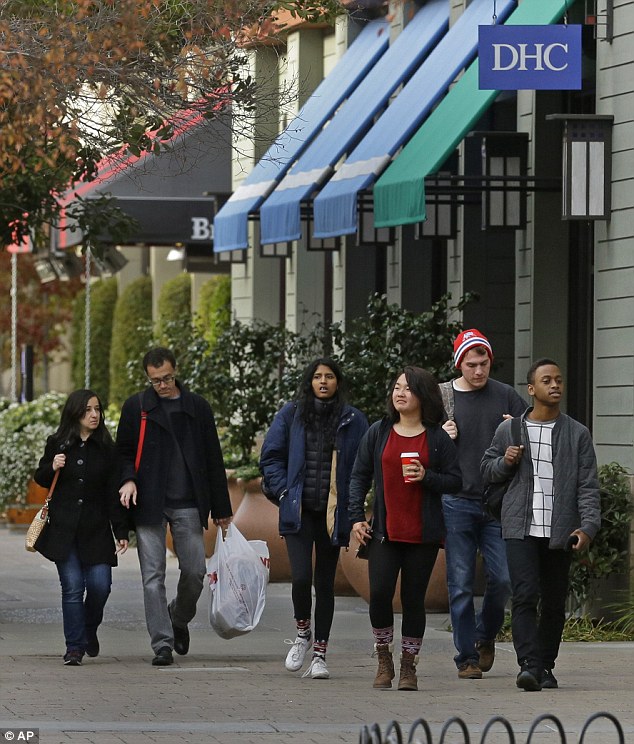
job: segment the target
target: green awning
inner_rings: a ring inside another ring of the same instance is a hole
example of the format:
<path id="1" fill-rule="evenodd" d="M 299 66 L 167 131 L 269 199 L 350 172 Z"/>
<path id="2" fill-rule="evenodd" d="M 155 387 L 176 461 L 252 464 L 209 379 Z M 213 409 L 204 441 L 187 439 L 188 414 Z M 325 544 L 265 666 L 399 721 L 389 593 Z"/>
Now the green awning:
<path id="1" fill-rule="evenodd" d="M 500 91 L 480 90 L 478 86 L 478 59 L 467 70 L 428 118 L 374 186 L 374 203 L 375 227 L 390 227 L 423 221 L 426 216 L 424 182 L 425 177 L 436 172 L 447 158 L 495 99 Z M 524 0 L 507 21 L 506 25 L 548 25 L 556 22 L 562 17 L 567 5 L 566 0 Z"/>

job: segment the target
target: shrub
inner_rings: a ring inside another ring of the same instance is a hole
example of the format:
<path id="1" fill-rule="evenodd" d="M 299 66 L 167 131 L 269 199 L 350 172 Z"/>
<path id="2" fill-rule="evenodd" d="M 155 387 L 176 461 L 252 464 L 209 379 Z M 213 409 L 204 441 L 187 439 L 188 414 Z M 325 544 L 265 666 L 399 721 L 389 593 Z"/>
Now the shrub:
<path id="1" fill-rule="evenodd" d="M 150 277 L 141 277 L 130 284 L 121 294 L 117 301 L 114 314 L 110 360 L 110 401 L 120 406 L 125 399 L 145 385 L 145 377 L 141 365 L 141 360 L 152 343 L 152 283 Z"/>
<path id="2" fill-rule="evenodd" d="M 161 288 L 158 299 L 158 314 L 156 326 L 156 337 L 159 345 L 168 346 L 173 346 L 179 335 L 173 333 L 174 324 L 190 327 L 191 323 L 191 276 L 186 273 L 181 273 L 164 283 Z"/>
<path id="3" fill-rule="evenodd" d="M 215 347 L 219 336 L 231 325 L 231 277 L 227 275 L 216 275 L 203 284 L 200 289 L 196 323 L 212 350 Z"/>
<path id="4" fill-rule="evenodd" d="M 386 297 L 375 295 L 369 299 L 366 315 L 345 329 L 339 324 L 318 324 L 309 332 L 300 334 L 260 321 L 247 324 L 235 320 L 219 337 L 213 352 L 198 327 L 193 329 L 190 345 L 179 361 L 181 376 L 192 388 L 210 399 L 229 450 L 235 459 L 230 466 L 249 462 L 257 436 L 265 432 L 281 404 L 293 396 L 303 368 L 311 359 L 326 354 L 339 361 L 349 382 L 351 402 L 362 410 L 373 420 L 383 415 L 388 384 L 402 366 L 411 363 L 426 367 L 443 380 L 450 376 L 453 338 L 461 329 L 460 323 L 449 321 L 449 296 L 445 297 L 428 312 L 418 315 L 387 303 Z M 461 309 L 472 298 L 466 297 L 456 306 Z"/>
<path id="5" fill-rule="evenodd" d="M 3 511 L 9 503 L 24 503 L 28 483 L 32 476 L 43 453 L 47 437 L 55 431 L 59 423 L 61 411 L 67 395 L 51 392 L 43 395 L 33 401 L 24 403 L 13 403 L 0 411 L 0 506 Z"/>
<path id="6" fill-rule="evenodd" d="M 581 552 L 573 551 L 573 561 L 571 566 L 569 590 L 569 602 L 572 613 L 583 612 L 593 598 L 596 590 L 596 582 L 612 574 L 623 573 L 626 568 L 630 524 L 634 508 L 631 498 L 628 472 L 616 462 L 599 466 L 599 478 L 601 501 L 602 525 L 597 535 L 590 545 L 589 549 Z"/>

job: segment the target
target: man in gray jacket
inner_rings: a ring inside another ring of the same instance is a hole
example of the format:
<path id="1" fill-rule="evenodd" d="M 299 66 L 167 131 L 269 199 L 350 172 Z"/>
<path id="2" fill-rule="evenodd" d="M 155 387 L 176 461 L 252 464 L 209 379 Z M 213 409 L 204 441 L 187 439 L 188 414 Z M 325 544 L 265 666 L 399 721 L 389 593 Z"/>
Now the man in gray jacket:
<path id="1" fill-rule="evenodd" d="M 586 549 L 600 528 L 600 497 L 595 454 L 589 430 L 559 410 L 564 387 L 561 371 L 554 360 L 543 358 L 533 363 L 527 375 L 528 391 L 535 403 L 522 417 L 522 445 L 513 445 L 511 437 L 511 421 L 504 421 L 498 428 L 491 444 L 483 456 L 481 467 L 485 481 L 493 483 L 512 479 L 503 501 L 501 522 L 512 586 L 512 628 L 514 645 L 520 669 L 516 686 L 528 691 L 559 687 L 553 672 L 563 632 L 571 551 Z M 541 599 L 541 607 L 538 619 L 538 603 Z"/>

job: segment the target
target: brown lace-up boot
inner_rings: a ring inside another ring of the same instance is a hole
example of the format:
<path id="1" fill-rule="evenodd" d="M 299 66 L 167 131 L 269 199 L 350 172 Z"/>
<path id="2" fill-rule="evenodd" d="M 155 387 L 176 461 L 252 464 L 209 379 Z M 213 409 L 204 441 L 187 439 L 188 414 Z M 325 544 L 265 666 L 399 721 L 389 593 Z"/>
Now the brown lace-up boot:
<path id="1" fill-rule="evenodd" d="M 418 691 L 416 671 L 416 665 L 418 661 L 418 656 L 408 652 L 404 651 L 401 655 L 400 675 L 398 687 L 398 690 L 405 691 Z"/>
<path id="2" fill-rule="evenodd" d="M 374 655 L 378 657 L 378 668 L 374 682 L 373 687 L 379 689 L 390 689 L 392 686 L 392 680 L 395 675 L 392 651 L 394 647 L 390 644 L 374 644 Z"/>

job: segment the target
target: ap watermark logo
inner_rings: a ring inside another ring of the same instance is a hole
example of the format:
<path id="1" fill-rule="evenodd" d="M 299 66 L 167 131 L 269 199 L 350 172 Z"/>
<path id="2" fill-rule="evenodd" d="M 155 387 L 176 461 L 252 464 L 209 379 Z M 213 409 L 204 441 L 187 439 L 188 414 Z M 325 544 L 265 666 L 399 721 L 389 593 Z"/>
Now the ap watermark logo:
<path id="1" fill-rule="evenodd" d="M 39 744 L 39 729 L 29 728 L 11 728 L 9 729 L 0 729 L 0 741 L 11 742 L 30 742 L 30 744 Z"/>

